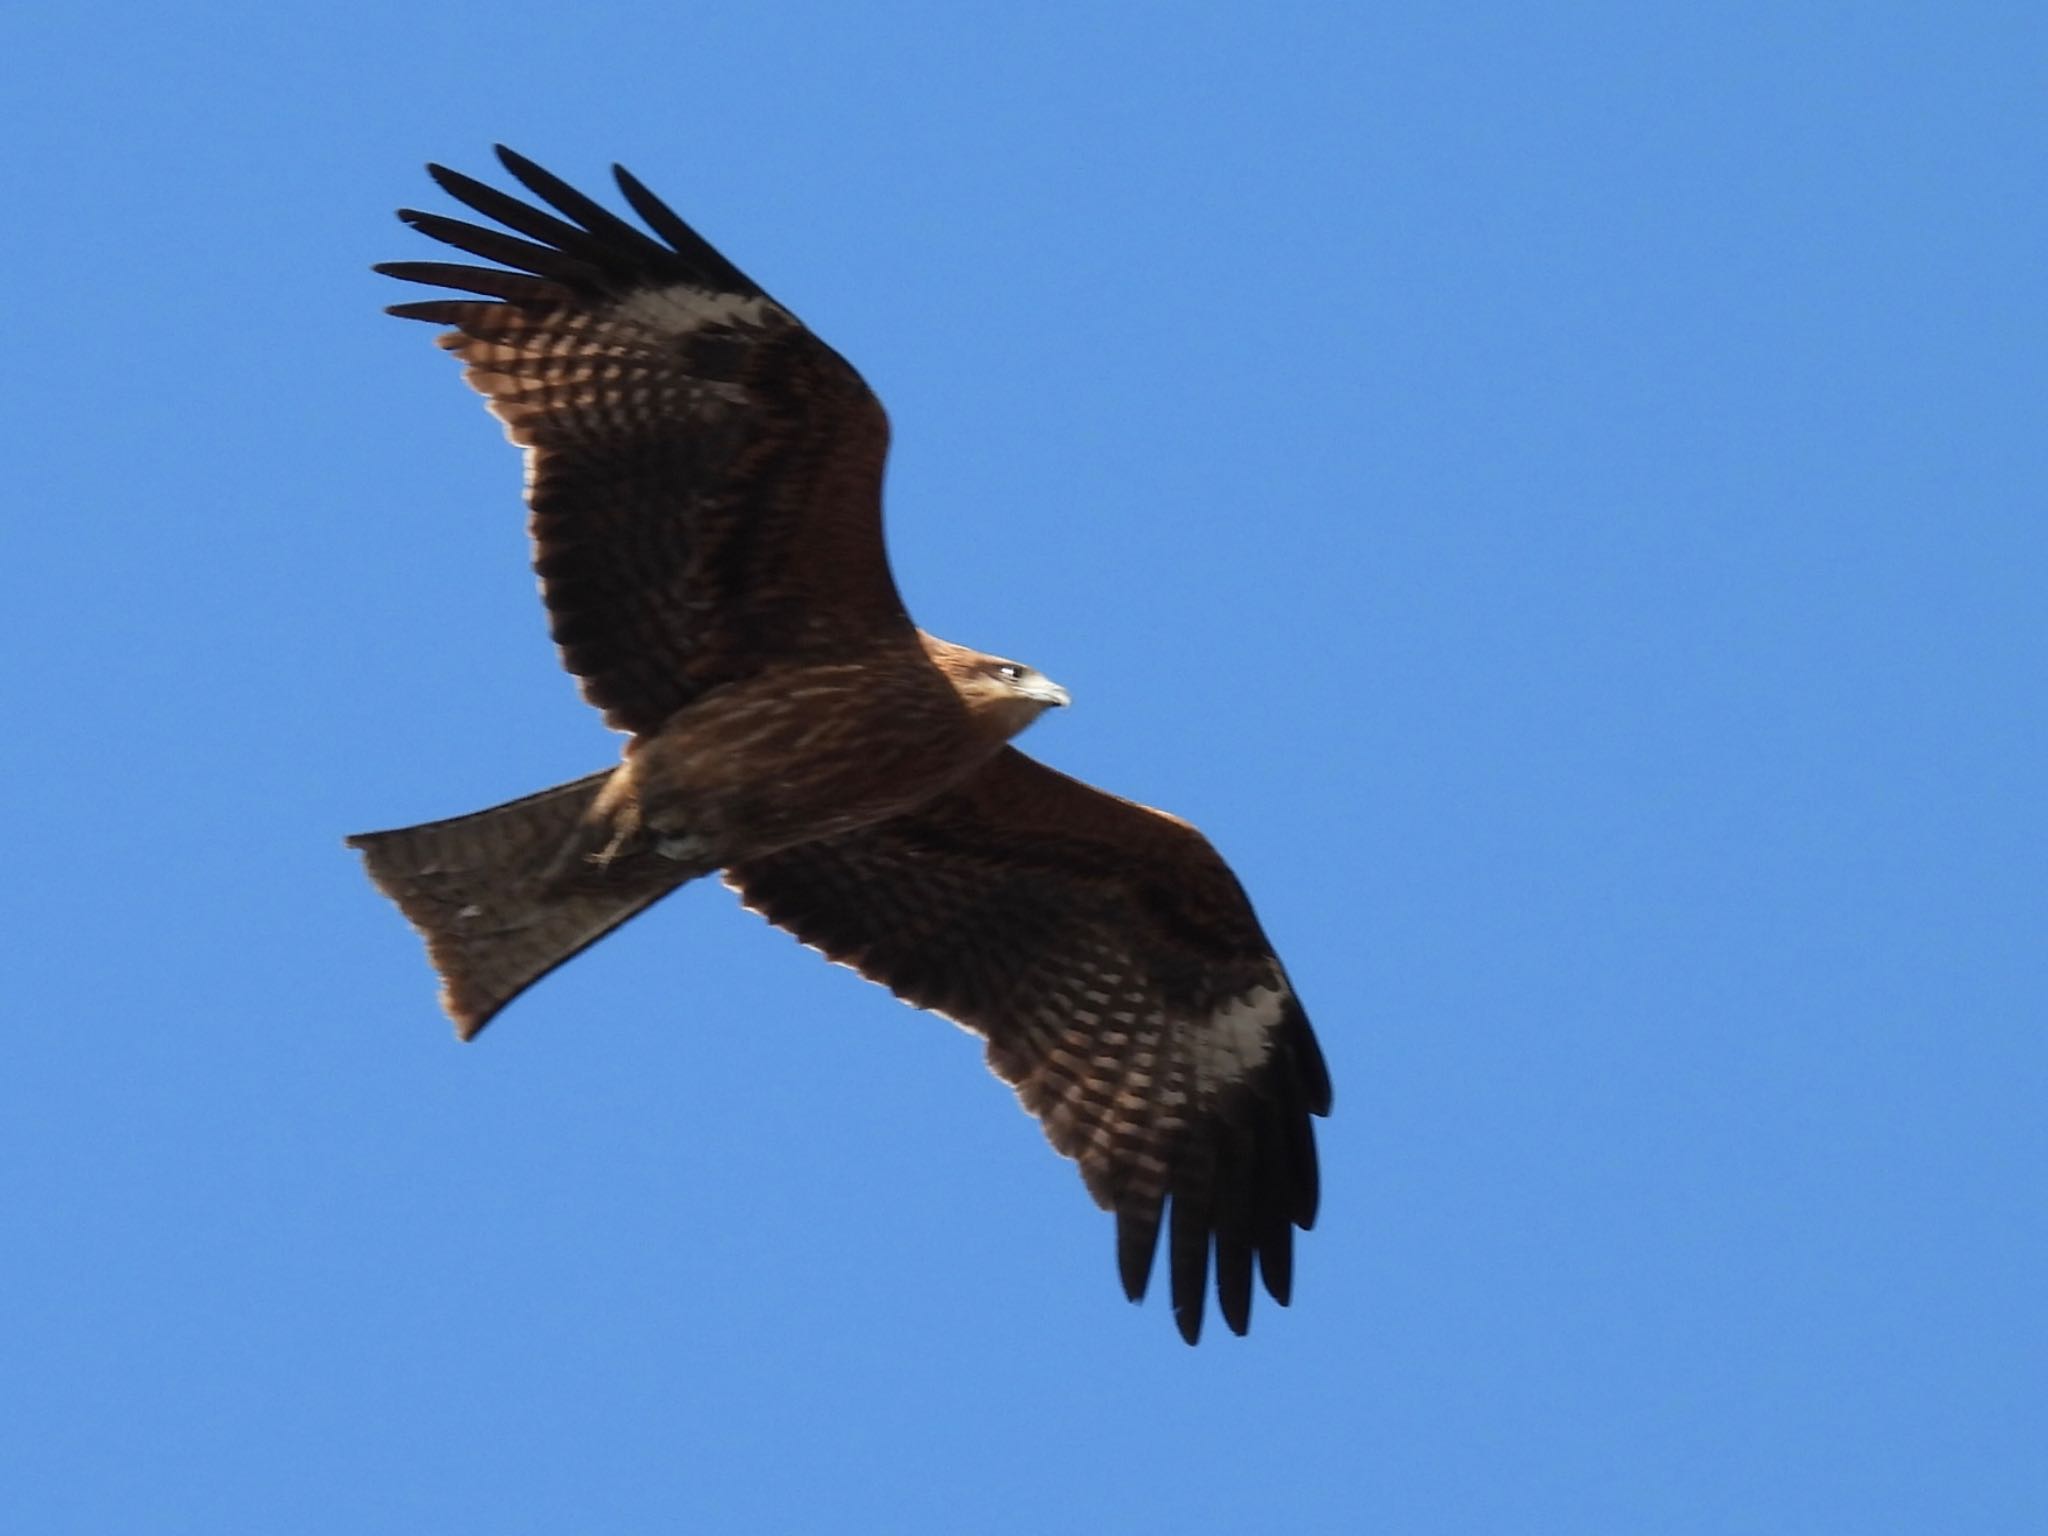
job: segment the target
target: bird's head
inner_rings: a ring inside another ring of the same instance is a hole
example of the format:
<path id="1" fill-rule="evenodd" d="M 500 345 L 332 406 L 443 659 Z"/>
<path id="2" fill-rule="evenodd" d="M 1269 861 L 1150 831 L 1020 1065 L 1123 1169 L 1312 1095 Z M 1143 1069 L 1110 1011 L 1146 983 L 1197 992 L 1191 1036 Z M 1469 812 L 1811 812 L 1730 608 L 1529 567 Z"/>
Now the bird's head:
<path id="1" fill-rule="evenodd" d="M 1047 708 L 1068 706 L 1072 701 L 1068 692 L 1036 669 L 1025 664 L 996 658 L 988 658 L 982 674 L 998 698 L 1029 708 L 1033 719 Z"/>
<path id="2" fill-rule="evenodd" d="M 932 649 L 933 660 L 945 671 L 971 713 L 995 727 L 1005 739 L 1022 731 L 1049 708 L 1066 706 L 1071 702 L 1068 692 L 1031 666 L 1008 659 L 942 643 L 944 651 Z"/>

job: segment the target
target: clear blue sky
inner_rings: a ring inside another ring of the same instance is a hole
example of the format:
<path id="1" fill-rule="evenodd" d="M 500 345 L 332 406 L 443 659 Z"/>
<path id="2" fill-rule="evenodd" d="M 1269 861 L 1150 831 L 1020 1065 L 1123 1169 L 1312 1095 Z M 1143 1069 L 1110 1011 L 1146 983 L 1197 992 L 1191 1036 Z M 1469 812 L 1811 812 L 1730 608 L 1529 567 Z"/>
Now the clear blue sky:
<path id="1" fill-rule="evenodd" d="M 739 1531 L 2031 1532 L 2048 1528 L 2048 991 L 2043 96 L 2048 29 L 2038 5 L 1018 5 L 43 6 L 6 24 L 6 668 L 0 1454 L 11 1528 L 34 1532 Z M 622 159 L 863 369 L 894 415 L 889 524 L 901 585 L 930 628 L 1040 664 L 1078 698 L 1027 740 L 1057 766 L 1195 819 L 1241 870 L 1325 1040 L 1337 1084 L 1322 1227 L 1301 1245 L 1297 1305 L 1186 1350 L 1159 1299 L 1134 1311 L 1115 1288 L 1110 1225 L 958 1032 L 829 966 L 703 886 L 552 978 L 469 1048 L 454 1043 L 415 943 L 339 843 L 345 832 L 461 812 L 601 766 L 616 748 L 555 666 L 526 569 L 516 456 L 370 263 L 433 254 L 390 210 L 438 203 L 422 161 L 482 170 L 497 138 L 594 187 Z"/>

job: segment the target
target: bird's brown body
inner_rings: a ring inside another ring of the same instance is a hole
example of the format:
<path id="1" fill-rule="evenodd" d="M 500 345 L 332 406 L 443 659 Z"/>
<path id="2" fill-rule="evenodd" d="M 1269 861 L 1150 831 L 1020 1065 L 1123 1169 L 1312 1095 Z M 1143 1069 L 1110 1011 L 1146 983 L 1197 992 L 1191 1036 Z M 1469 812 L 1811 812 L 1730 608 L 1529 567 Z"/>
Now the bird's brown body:
<path id="1" fill-rule="evenodd" d="M 1022 689 L 994 673 L 1015 664 L 926 636 L 920 645 L 892 646 L 838 662 L 787 667 L 719 688 L 689 706 L 656 732 L 630 740 L 622 764 L 602 790 L 582 831 L 563 852 L 561 875 L 589 874 L 610 860 L 648 851 L 703 874 L 908 813 L 964 780 L 1044 710 L 1064 701 L 1064 694 L 1033 679 Z"/>
<path id="2" fill-rule="evenodd" d="M 879 523 L 887 419 L 857 373 L 624 171 L 618 184 L 655 239 L 517 155 L 503 162 L 553 213 L 437 167 L 443 188 L 520 236 L 432 214 L 402 213 L 417 229 L 497 266 L 402 262 L 380 270 L 461 293 L 392 310 L 451 328 L 442 339 L 528 457 L 528 503 L 542 596 L 565 664 L 626 743 L 618 766 L 473 815 L 349 839 L 428 944 L 447 1010 L 467 1039 L 531 984 L 685 882 L 719 870 L 746 903 L 832 958 L 987 1037 L 989 1060 L 1117 1219 L 1119 1274 L 1133 1300 L 1145 1293 L 1162 1224 L 1169 1221 L 1173 1308 L 1184 1338 L 1198 1337 L 1212 1252 L 1219 1305 L 1234 1332 L 1248 1324 L 1254 1267 L 1280 1302 L 1292 1293 L 1292 1232 L 1313 1224 L 1319 1183 L 1311 1118 L 1329 1110 L 1329 1078 L 1304 1012 L 1233 874 L 1187 823 L 1056 774 L 1007 743 L 1066 693 L 1028 667 L 929 636 L 912 625 L 890 576 Z"/>

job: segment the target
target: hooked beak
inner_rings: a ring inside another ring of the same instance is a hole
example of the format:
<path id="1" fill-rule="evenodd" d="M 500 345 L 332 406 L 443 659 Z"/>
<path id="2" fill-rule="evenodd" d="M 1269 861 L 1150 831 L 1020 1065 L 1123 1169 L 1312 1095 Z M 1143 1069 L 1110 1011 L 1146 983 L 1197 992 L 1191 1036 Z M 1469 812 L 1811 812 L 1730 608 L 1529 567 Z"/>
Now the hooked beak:
<path id="1" fill-rule="evenodd" d="M 1065 707 L 1071 705 L 1071 698 L 1067 690 L 1047 679 L 1041 679 L 1028 691 L 1027 696 L 1043 703 L 1048 707 Z"/>

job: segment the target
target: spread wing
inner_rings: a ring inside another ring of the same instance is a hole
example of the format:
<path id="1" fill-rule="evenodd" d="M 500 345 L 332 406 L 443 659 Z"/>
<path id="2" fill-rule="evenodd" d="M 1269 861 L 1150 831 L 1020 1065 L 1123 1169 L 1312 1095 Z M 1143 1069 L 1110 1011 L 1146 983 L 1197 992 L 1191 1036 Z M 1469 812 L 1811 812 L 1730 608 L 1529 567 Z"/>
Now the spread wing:
<path id="1" fill-rule="evenodd" d="M 616 729 L 647 733 L 706 690 L 786 660 L 851 653 L 883 640 L 915 643 L 882 546 L 880 486 L 889 430 L 881 407 L 856 371 L 619 167 L 618 186 L 652 236 L 503 147 L 503 165 L 553 213 L 438 166 L 429 171 L 447 193 L 520 236 L 433 214 L 401 210 L 407 224 L 496 266 L 407 261 L 378 267 L 384 274 L 476 295 L 394 305 L 390 313 L 453 327 L 441 341 L 467 364 L 466 377 L 527 452 L 527 493 L 537 569 L 554 639 L 587 697 Z"/>
<path id="2" fill-rule="evenodd" d="M 1293 1227 L 1311 1227 L 1319 1181 L 1310 1117 L 1328 1113 L 1331 1087 L 1315 1036 L 1234 875 L 1201 833 L 1175 818 L 1100 792 L 1008 748 L 964 787 L 903 818 L 734 867 L 726 875 L 748 905 L 835 960 L 986 1037 L 989 1063 L 1041 1120 L 1054 1147 L 1077 1161 L 1091 1194 L 1117 1216 L 1120 1275 L 1131 1300 L 1145 1294 L 1165 1209 L 1175 1318 L 1190 1344 L 1199 1336 L 1212 1248 L 1220 1312 L 1235 1333 L 1248 1327 L 1254 1255 L 1268 1292 L 1285 1305 L 1291 1289 Z"/>

